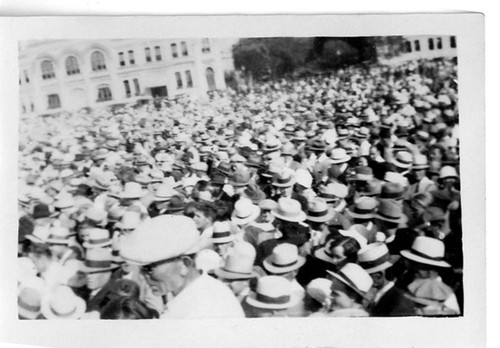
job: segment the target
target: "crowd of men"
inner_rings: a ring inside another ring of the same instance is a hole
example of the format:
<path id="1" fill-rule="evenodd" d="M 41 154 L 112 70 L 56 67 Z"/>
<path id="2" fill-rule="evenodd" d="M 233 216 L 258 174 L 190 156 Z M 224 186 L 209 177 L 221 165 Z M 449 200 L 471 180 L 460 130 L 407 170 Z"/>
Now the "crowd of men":
<path id="1" fill-rule="evenodd" d="M 262 83 L 250 89 L 217 91 L 205 100 L 164 100 L 158 103 L 33 117 L 20 124 L 19 171 L 18 317 L 24 319 L 104 319 L 312 317 L 455 316 L 463 313 L 461 202 L 460 198 L 457 64 L 455 59 L 438 59 L 406 63 L 396 67 L 377 65 L 349 67 L 330 74 Z"/>

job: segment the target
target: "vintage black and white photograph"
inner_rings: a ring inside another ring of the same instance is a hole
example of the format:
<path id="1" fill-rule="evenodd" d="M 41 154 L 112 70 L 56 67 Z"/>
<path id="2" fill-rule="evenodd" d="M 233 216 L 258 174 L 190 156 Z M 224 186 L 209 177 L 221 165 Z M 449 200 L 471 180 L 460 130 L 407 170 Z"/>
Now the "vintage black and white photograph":
<path id="1" fill-rule="evenodd" d="M 79 319 L 224 318 L 282 316 L 454 316 L 463 312 L 458 86 L 455 36 L 346 37 L 135 40 L 66 40 L 21 42 L 19 47 L 21 116 L 19 152 L 19 317 L 23 319 Z"/>
<path id="2" fill-rule="evenodd" d="M 463 229 L 464 204 L 462 151 L 464 131 L 459 89 L 468 82 L 458 78 L 462 68 L 460 33 L 429 32 L 422 34 L 361 35 L 185 36 L 157 38 L 154 34 L 111 38 L 25 38 L 17 41 L 18 99 L 17 160 L 17 213 L 17 257 L 13 264 L 17 280 L 17 318 L 20 322 L 75 320 L 85 323 L 136 320 L 243 320 L 241 324 L 269 319 L 299 319 L 306 325 L 315 320 L 367 320 L 383 318 L 444 322 L 462 319 L 471 306 L 464 291 L 464 264 L 468 263 L 464 234 L 474 232 Z"/>

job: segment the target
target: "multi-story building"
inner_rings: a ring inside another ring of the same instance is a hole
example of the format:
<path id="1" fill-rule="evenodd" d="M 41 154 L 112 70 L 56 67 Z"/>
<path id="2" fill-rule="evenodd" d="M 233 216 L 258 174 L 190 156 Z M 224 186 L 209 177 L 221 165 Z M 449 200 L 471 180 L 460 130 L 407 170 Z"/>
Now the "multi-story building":
<path id="1" fill-rule="evenodd" d="M 390 45 L 383 45 L 378 47 L 379 61 L 383 63 L 393 63 L 398 64 L 405 61 L 423 59 L 430 59 L 444 57 L 457 57 L 457 43 L 456 36 L 432 35 L 422 35 L 420 36 L 403 36 L 402 38 L 401 45 L 397 46 L 397 52 L 394 51 L 395 47 Z"/>
<path id="2" fill-rule="evenodd" d="M 206 95 L 208 91 L 225 88 L 224 71 L 227 66 L 227 48 L 224 40 L 203 38 L 204 39 L 157 39 L 63 40 L 51 40 L 23 42 L 19 47 L 19 64 L 20 104 L 21 114 L 42 114 L 75 110 L 85 107 L 96 107 L 114 104 L 134 102 L 140 99 L 163 97 L 174 98 L 181 95 L 197 98 Z"/>

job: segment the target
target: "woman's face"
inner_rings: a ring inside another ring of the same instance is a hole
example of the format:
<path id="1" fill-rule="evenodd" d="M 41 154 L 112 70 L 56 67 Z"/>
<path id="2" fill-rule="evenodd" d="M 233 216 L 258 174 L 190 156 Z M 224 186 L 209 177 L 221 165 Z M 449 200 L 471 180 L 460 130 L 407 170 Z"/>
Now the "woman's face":
<path id="1" fill-rule="evenodd" d="M 332 284 L 331 293 L 333 304 L 333 306 L 339 308 L 352 308 L 355 302 L 344 292 L 338 289 L 333 285 Z"/>
<path id="2" fill-rule="evenodd" d="M 332 262 L 337 268 L 338 269 L 342 267 L 346 262 L 346 257 L 344 254 L 344 248 L 341 246 L 337 246 L 333 248 L 331 252 L 332 256 Z"/>
<path id="3" fill-rule="evenodd" d="M 199 211 L 195 211 L 194 213 L 194 217 L 193 218 L 199 231 L 203 231 L 204 230 L 212 224 L 211 219 L 206 216 L 205 215 L 203 212 Z"/>

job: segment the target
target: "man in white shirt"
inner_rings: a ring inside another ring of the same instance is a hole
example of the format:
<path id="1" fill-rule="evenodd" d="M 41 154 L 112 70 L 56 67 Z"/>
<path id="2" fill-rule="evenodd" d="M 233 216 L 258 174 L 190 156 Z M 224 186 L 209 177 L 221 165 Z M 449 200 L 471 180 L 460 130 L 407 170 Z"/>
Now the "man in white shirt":
<path id="1" fill-rule="evenodd" d="M 184 216 L 162 215 L 143 222 L 133 233 L 123 237 L 120 243 L 120 254 L 124 260 L 141 265 L 141 269 L 154 294 L 170 296 L 165 310 L 160 317 L 166 319 L 180 318 L 184 319 L 203 318 L 243 318 L 244 314 L 240 304 L 229 288 L 219 281 L 204 273 L 200 274 L 195 265 L 195 255 L 199 248 L 200 236 L 195 223 L 191 218 Z"/>

